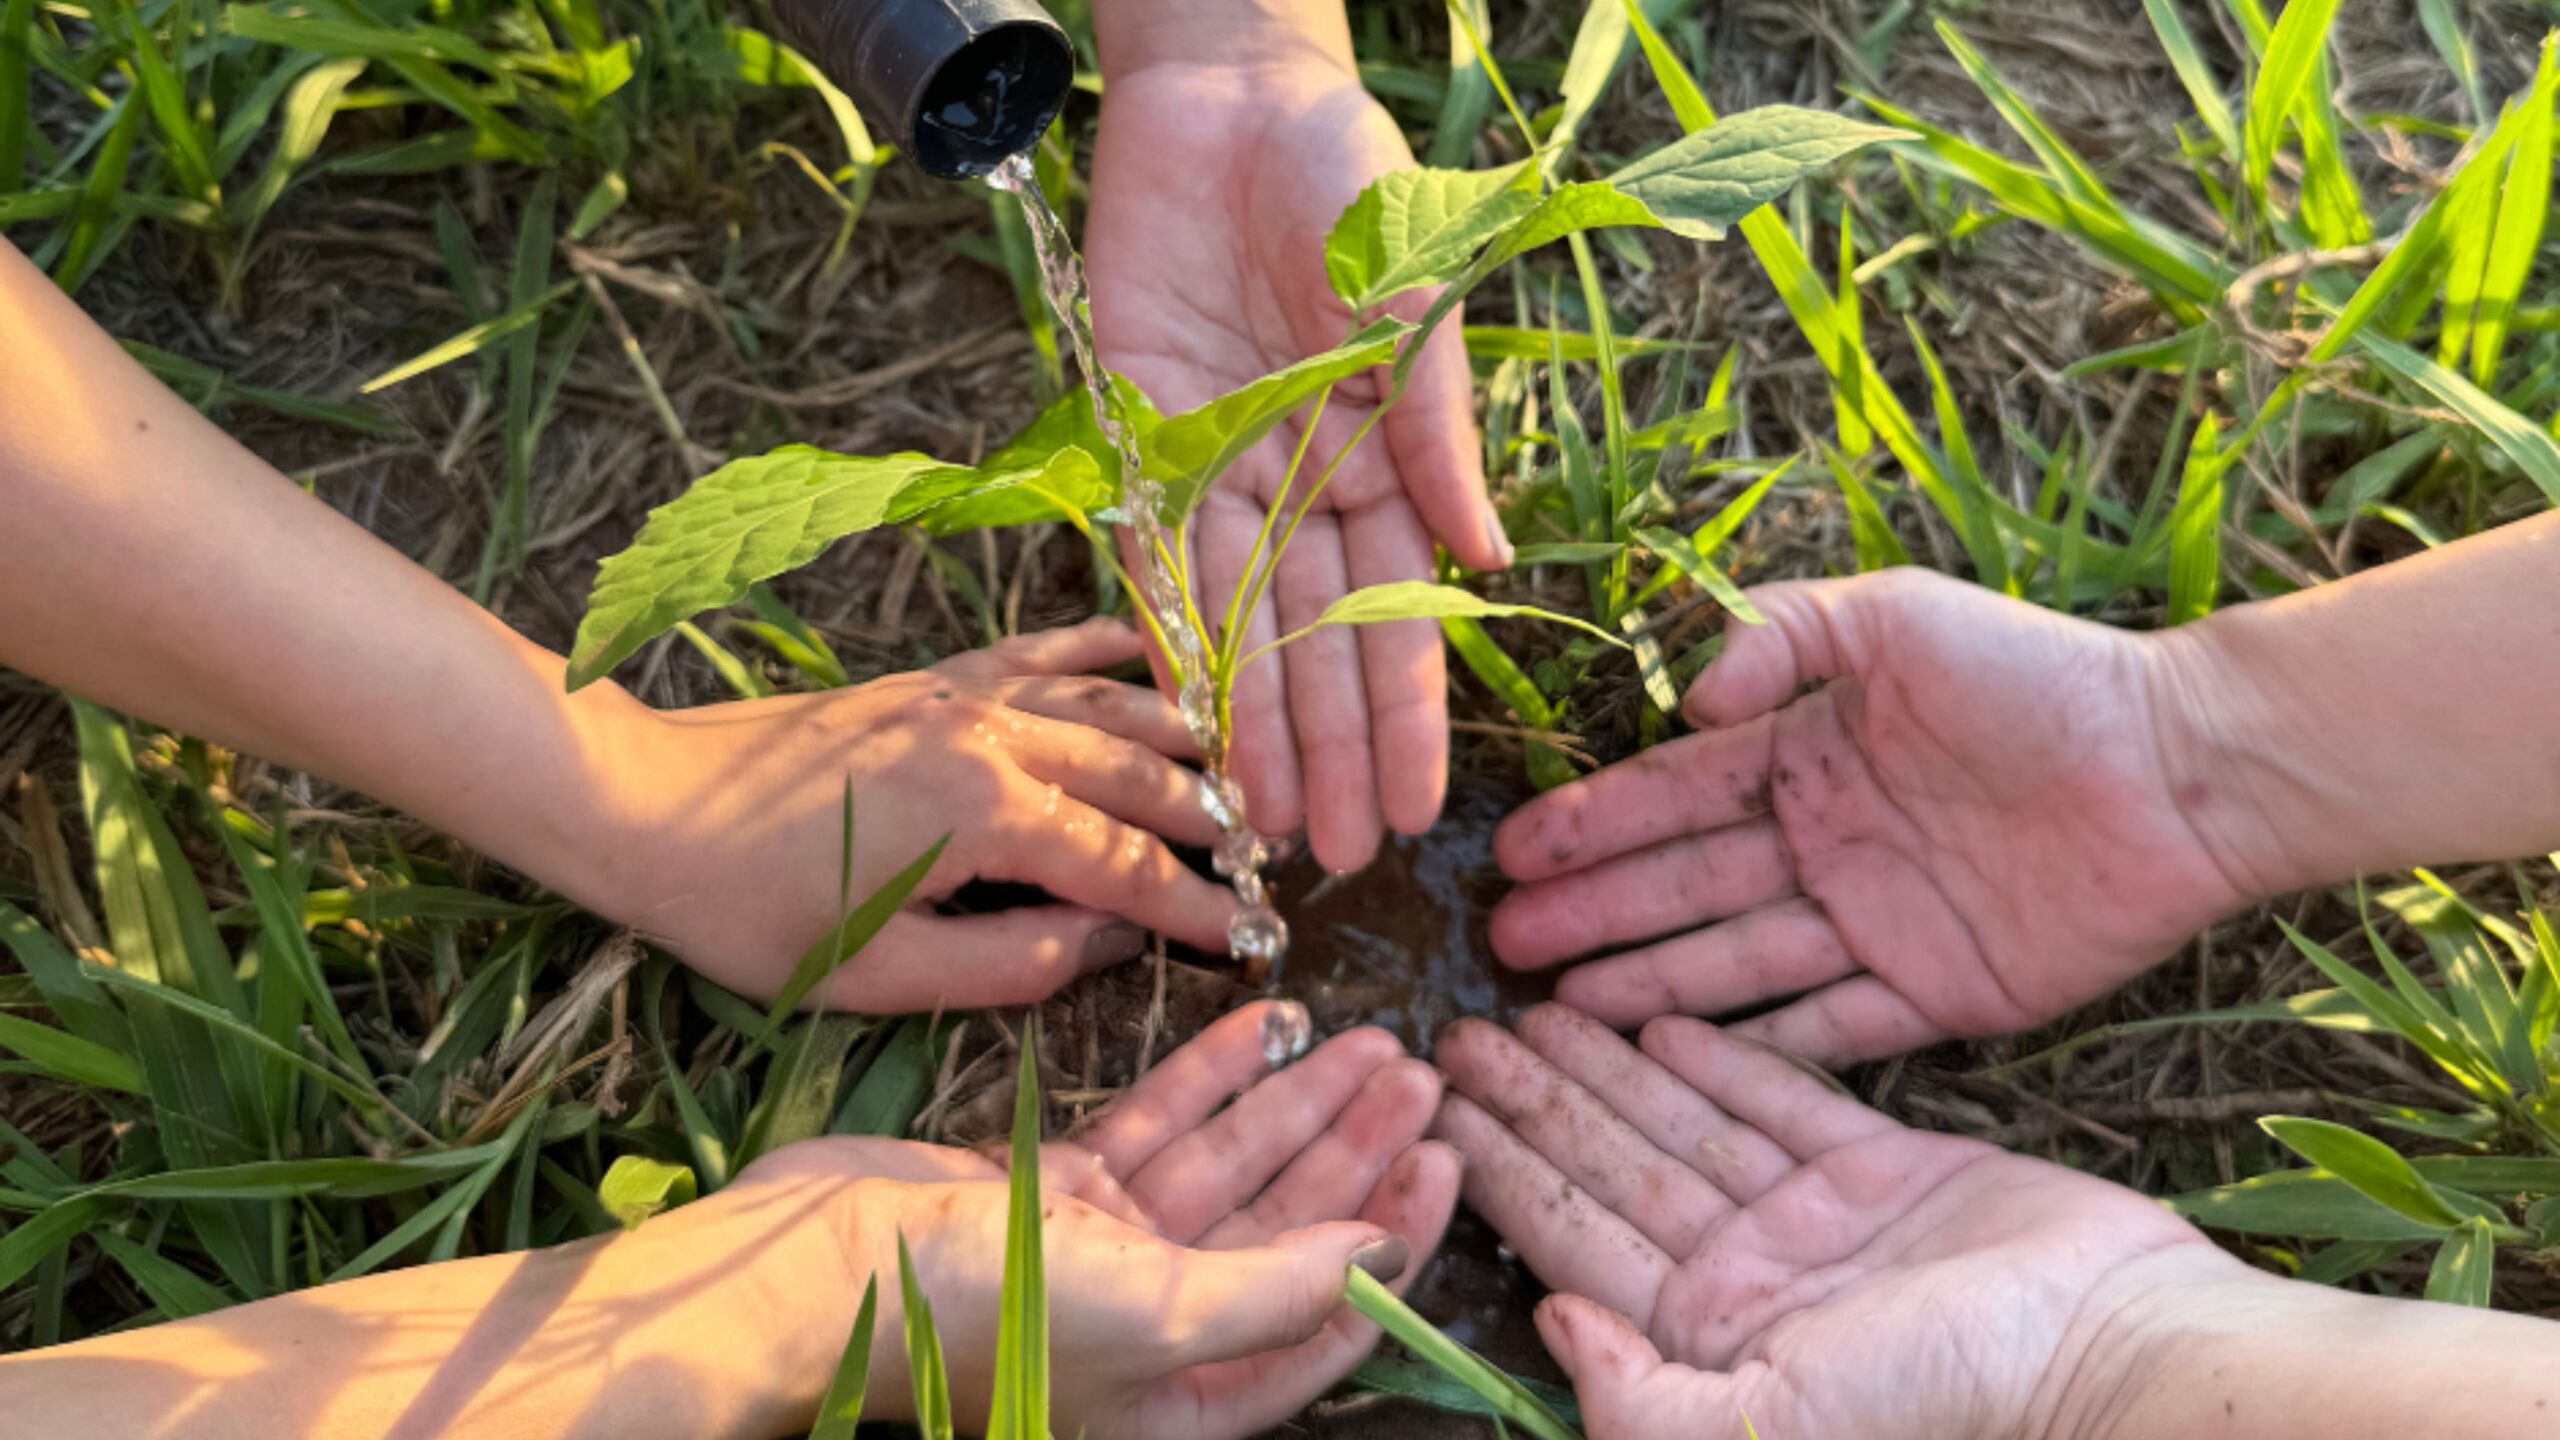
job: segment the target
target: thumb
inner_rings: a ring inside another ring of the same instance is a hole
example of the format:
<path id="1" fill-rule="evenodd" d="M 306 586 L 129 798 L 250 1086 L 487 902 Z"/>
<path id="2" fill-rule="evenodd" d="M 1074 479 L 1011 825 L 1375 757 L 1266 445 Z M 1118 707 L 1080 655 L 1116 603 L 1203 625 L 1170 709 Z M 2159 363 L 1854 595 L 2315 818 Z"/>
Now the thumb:
<path id="1" fill-rule="evenodd" d="M 1723 650 L 1690 687 L 1681 706 L 1685 717 L 1699 728 L 1730 727 L 1785 705 L 1805 685 L 1837 676 L 1848 661 L 1838 637 L 1843 614 L 1872 596 L 1874 583 L 1887 578 L 1881 573 L 1836 580 L 1786 582 L 1755 587 L 1744 593 L 1767 623 L 1752 626 L 1728 621 Z"/>
<path id="2" fill-rule="evenodd" d="M 1580 1395 L 1612 1395 L 1622 1392 L 1664 1363 L 1655 1346 L 1621 1313 L 1584 1297 L 1558 1293 L 1539 1303 L 1534 1315 L 1539 1335 Z"/>
<path id="3" fill-rule="evenodd" d="M 1338 1221 L 1284 1233 L 1263 1246 L 1235 1251 L 1188 1251 L 1175 1300 L 1177 1364 L 1187 1366 L 1241 1358 L 1297 1346 L 1315 1337 L 1343 1305 L 1348 1269 L 1355 1264 L 1384 1281 L 1399 1275 L 1411 1259 L 1407 1242 L 1380 1226 Z"/>

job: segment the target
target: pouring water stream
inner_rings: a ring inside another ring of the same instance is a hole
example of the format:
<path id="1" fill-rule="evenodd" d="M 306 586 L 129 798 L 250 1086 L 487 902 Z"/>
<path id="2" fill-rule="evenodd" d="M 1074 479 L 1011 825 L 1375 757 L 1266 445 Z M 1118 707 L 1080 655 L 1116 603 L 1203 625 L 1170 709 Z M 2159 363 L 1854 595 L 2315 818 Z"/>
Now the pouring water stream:
<path id="1" fill-rule="evenodd" d="M 1226 769 L 1226 748 L 1209 674 L 1207 638 L 1192 624 L 1179 581 L 1165 561 L 1178 541 L 1160 522 L 1161 484 L 1145 476 L 1134 436 L 1124 424 L 1095 351 L 1084 269 L 1061 219 L 1047 202 L 1028 154 L 1008 158 L 985 177 L 991 187 L 1016 196 L 1028 223 L 1048 306 L 1066 332 L 1091 398 L 1099 430 L 1115 450 L 1123 481 L 1120 511 L 1134 538 L 1135 577 L 1180 677 L 1179 709 L 1205 760 L 1201 803 L 1221 831 L 1213 858 L 1218 872 L 1231 880 L 1241 906 L 1229 929 L 1230 952 L 1257 982 L 1276 971 L 1288 945 L 1288 926 L 1272 907 L 1261 869 L 1275 857 L 1276 844 L 1246 823 L 1243 791 Z M 1266 1037 L 1266 1045 L 1304 1049 L 1305 1037 Z"/>

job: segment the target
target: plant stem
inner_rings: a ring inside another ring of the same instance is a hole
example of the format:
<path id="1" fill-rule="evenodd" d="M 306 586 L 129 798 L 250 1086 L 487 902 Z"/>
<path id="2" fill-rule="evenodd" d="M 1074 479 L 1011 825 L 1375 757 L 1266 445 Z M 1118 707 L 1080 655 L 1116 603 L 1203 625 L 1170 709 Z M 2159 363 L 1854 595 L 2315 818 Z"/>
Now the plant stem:
<path id="1" fill-rule="evenodd" d="M 1580 1436 L 1517 1381 L 1432 1325 L 1368 1273 L 1353 1267 L 1348 1274 L 1346 1302 L 1405 1347 L 1485 1400 L 1508 1422 L 1540 1440 L 1581 1440 Z"/>
<path id="2" fill-rule="evenodd" d="M 1231 670 L 1241 643 L 1240 636 L 1252 612 L 1245 607 L 1248 593 L 1259 596 L 1259 587 L 1253 583 L 1263 564 L 1280 511 L 1286 505 L 1330 399 L 1333 387 L 1328 384 L 1320 394 L 1303 428 L 1280 487 L 1271 500 L 1246 563 L 1240 570 L 1217 646 L 1224 668 Z M 1270 565 L 1276 569 L 1280 552 L 1270 553 Z"/>

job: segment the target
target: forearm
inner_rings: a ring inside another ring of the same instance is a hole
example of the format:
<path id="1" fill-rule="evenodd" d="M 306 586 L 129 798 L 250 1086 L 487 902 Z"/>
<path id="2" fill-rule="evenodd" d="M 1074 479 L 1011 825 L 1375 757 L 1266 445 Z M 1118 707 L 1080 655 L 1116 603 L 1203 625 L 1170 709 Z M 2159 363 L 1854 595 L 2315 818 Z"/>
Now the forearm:
<path id="1" fill-rule="evenodd" d="M 698 1226 L 676 1227 L 681 1211 L 634 1233 L 545 1251 L 438 1264 L 275 1298 L 188 1320 L 0 1360 L 0 1436 L 255 1440 L 326 1435 L 334 1440 L 573 1437 L 619 1440 L 761 1440 L 807 1426 L 833 1356 L 822 1336 L 781 1341 L 737 1272 L 753 1268 L 747 1258 Z"/>
<path id="2" fill-rule="evenodd" d="M 1356 71 L 1343 0 L 1095 0 L 1095 26 L 1105 78 L 1163 62 L 1254 64 L 1314 59 L 1338 66 L 1348 75 Z"/>
<path id="3" fill-rule="evenodd" d="M 2548 1362 L 2560 1328 L 2536 1318 L 2445 1304 L 2376 1298 L 2250 1272 L 2228 1284 L 2165 1288 L 2117 1318 L 2111 1343 L 2092 1355 L 2055 1440 L 2192 1440 L 2199 1436 L 2248 1436 L 2255 1440 L 2371 1440 L 2469 1440 L 2548 1433 L 2560 1408 L 2560 1373 Z"/>
<path id="4" fill-rule="evenodd" d="M 2508 857 L 2560 848 L 2560 681 L 2560 513 L 2505 527 L 2308 592 L 2225 611 L 2161 637 L 2172 677 L 2162 717 L 2183 807 L 2237 884 L 2264 896 L 2414 864 Z"/>
<path id="5" fill-rule="evenodd" d="M 149 377 L 16 252 L 0 246 L 0 489 L 0 664 L 176 729 L 359 788 L 429 821 L 594 903 L 583 869 L 566 862 L 597 843 L 586 778 L 605 764 L 620 720 L 639 707 L 611 685 L 565 696 L 561 662 L 253 457 Z"/>

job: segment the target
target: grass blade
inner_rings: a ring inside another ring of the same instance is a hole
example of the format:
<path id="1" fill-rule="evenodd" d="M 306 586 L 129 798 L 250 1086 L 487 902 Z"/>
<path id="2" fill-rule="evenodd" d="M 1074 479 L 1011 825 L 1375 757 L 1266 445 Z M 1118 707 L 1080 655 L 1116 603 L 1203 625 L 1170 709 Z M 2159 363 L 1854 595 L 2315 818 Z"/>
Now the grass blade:
<path id="1" fill-rule="evenodd" d="M 1577 1433 L 1509 1374 L 1491 1364 L 1423 1319 L 1375 1278 L 1355 1267 L 1348 1271 L 1345 1301 L 1409 1350 L 1465 1386 L 1493 1407 L 1502 1422 L 1516 1427 L 1539 1440 L 1581 1440 Z"/>
<path id="2" fill-rule="evenodd" d="M 13 1051 L 46 1073 L 73 1085 L 140 1096 L 148 1093 L 140 1066 L 129 1057 L 58 1028 L 0 1013 L 0 1050 Z"/>
<path id="3" fill-rule="evenodd" d="M 906 1347 L 914 1398 L 914 1425 L 923 1440 L 954 1440 L 954 1428 L 946 1363 L 929 1302 L 918 1285 L 915 1267 L 902 1231 L 898 1243 Z"/>
<path id="4" fill-rule="evenodd" d="M 2227 155 L 2240 155 L 2242 148 L 2237 121 L 2193 37 L 2178 13 L 2175 0 L 2143 0 L 2144 8 L 2163 49 L 2195 107 L 2198 117 Z"/>
<path id="5" fill-rule="evenodd" d="M 2250 98 L 2247 123 L 2244 178 L 2248 189 L 2264 209 L 2266 188 L 2286 120 L 2323 53 L 2340 0 L 2289 0 L 2274 28 Z"/>
<path id="6" fill-rule="evenodd" d="M 854 1440 L 866 1396 L 878 1296 L 878 1276 L 868 1278 L 856 1320 L 834 1374 L 820 1402 L 816 1422 L 807 1440 Z"/>
<path id="7" fill-rule="evenodd" d="M 845 962 L 854 957 L 902 907 L 938 861 L 952 836 L 946 834 L 875 891 L 806 952 L 767 1013 L 764 1031 L 755 1037 L 756 1043 L 764 1043 L 809 993 Z"/>
<path id="8" fill-rule="evenodd" d="M 2221 588 L 2221 532 L 2224 504 L 2223 473 L 2226 463 L 2216 444 L 2220 426 L 2210 412 L 2201 418 L 2192 440 L 2175 507 L 2169 521 L 2170 580 L 2166 622 L 2172 626 L 2202 617 L 2211 611 Z"/>
<path id="9" fill-rule="evenodd" d="M 2491 1304 L 2496 1240 L 2488 1222 L 2476 1217 L 2466 1221 L 2442 1243 L 2431 1269 L 2423 1297 L 2430 1301 L 2485 1308 Z"/>
<path id="10" fill-rule="evenodd" d="M 1049 1420 L 1050 1358 L 1039 1171 L 1041 1113 L 1035 1032 L 1027 1029 L 1022 1043 L 1011 1135 L 1007 1235 L 988 1440 L 1050 1440 Z"/>
<path id="11" fill-rule="evenodd" d="M 2534 265 L 2548 223 L 2551 198 L 2555 124 L 2553 106 L 2546 100 L 2528 103 L 2502 191 L 2484 260 L 2472 340 L 2471 379 L 2484 388 L 2492 383 L 2501 357 L 2512 317 Z M 2554 50 L 2547 46 L 2541 62 L 2547 72 L 2554 63 Z M 2535 94 L 2543 94 L 2547 82 L 2537 82 Z"/>

